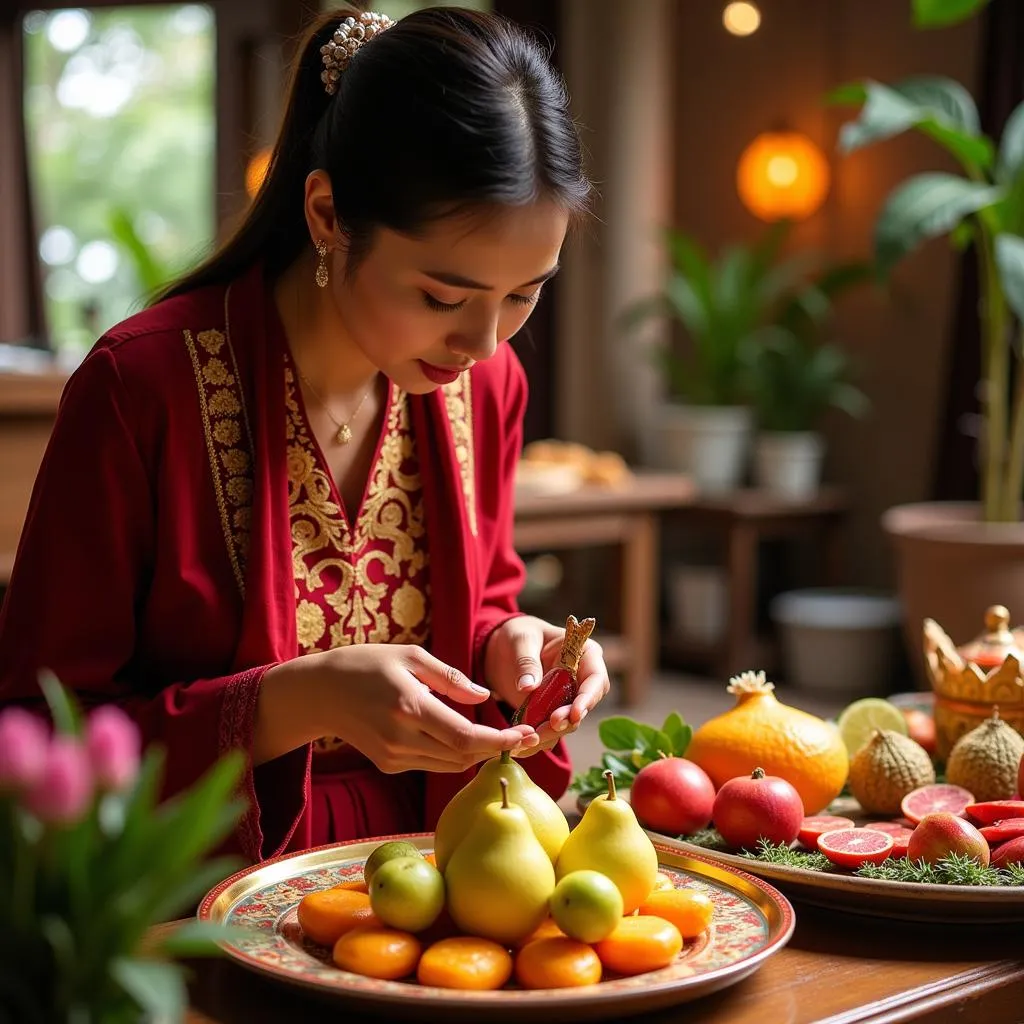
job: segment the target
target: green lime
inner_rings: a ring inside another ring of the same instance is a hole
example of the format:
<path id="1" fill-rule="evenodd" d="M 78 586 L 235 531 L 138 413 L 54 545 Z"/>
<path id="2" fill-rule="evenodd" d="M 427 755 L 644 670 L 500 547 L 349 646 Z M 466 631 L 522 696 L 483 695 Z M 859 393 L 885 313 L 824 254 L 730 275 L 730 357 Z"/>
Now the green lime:
<path id="1" fill-rule="evenodd" d="M 840 714 L 837 720 L 837 728 L 851 758 L 870 740 L 875 730 L 887 730 L 908 736 L 908 727 L 905 718 L 900 709 L 888 701 L 880 698 L 869 697 L 857 700 L 845 708 Z"/>
<path id="2" fill-rule="evenodd" d="M 445 904 L 445 883 L 439 871 L 418 853 L 417 856 L 392 859 L 378 868 L 369 887 L 370 906 L 376 916 L 388 926 L 410 932 L 418 932 L 432 926 Z"/>
<path id="3" fill-rule="evenodd" d="M 381 865 L 390 860 L 403 857 L 422 857 L 421 851 L 409 841 L 395 840 L 380 844 L 373 850 L 364 865 L 364 880 L 368 887 L 375 873 Z"/>
<path id="4" fill-rule="evenodd" d="M 621 920 L 623 915 L 623 900 L 620 891 L 613 881 L 605 875 L 594 870 L 582 869 L 568 873 L 558 882 L 550 899 L 549 907 L 551 914 L 559 928 L 569 937 L 585 943 L 599 942 L 610 934 Z"/>

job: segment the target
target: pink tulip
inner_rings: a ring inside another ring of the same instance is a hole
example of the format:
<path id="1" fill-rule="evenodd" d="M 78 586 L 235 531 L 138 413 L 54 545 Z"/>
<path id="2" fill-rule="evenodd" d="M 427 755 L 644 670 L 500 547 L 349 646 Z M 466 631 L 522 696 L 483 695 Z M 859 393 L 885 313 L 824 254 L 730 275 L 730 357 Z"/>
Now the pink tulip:
<path id="1" fill-rule="evenodd" d="M 121 709 L 114 705 L 102 705 L 90 714 L 86 728 L 86 741 L 93 772 L 98 786 L 105 789 L 120 790 L 128 786 L 135 778 L 139 766 L 141 739 L 138 727 Z"/>
<path id="2" fill-rule="evenodd" d="M 91 765 L 85 747 L 76 739 L 58 734 L 51 742 L 42 773 L 25 795 L 25 803 L 29 810 L 44 823 L 71 824 L 82 816 L 90 804 L 94 789 Z"/>
<path id="3" fill-rule="evenodd" d="M 28 788 L 38 779 L 44 767 L 49 743 L 48 729 L 41 719 L 18 707 L 9 707 L 0 714 L 0 792 L 18 791 Z"/>

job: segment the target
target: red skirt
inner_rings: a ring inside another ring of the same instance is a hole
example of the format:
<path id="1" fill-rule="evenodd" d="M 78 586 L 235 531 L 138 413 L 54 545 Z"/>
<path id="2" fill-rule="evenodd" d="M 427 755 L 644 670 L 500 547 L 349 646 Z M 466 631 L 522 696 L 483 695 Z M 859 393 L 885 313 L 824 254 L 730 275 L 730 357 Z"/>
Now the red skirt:
<path id="1" fill-rule="evenodd" d="M 425 804 L 423 772 L 384 773 L 352 747 L 345 747 L 325 755 L 315 755 L 311 781 L 312 821 L 312 846 L 351 840 L 424 831 Z"/>

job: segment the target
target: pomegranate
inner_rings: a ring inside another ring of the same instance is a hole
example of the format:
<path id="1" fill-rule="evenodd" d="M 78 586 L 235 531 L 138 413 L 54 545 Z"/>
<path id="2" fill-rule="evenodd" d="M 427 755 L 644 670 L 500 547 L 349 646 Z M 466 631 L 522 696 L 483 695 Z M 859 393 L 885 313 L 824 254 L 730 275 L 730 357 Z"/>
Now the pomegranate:
<path id="1" fill-rule="evenodd" d="M 961 816 L 974 799 L 973 794 L 961 787 L 944 783 L 939 783 L 922 786 L 908 793 L 901 802 L 901 813 L 916 826 L 928 813 L 945 812 Z"/>
<path id="2" fill-rule="evenodd" d="M 712 812 L 715 827 L 729 846 L 752 849 L 756 847 L 758 840 L 763 839 L 775 844 L 790 844 L 798 837 L 804 817 L 804 809 L 798 792 L 789 782 L 779 777 L 765 775 L 764 770 L 757 766 L 750 776 L 738 776 L 725 782 L 716 795 Z"/>
<path id="3" fill-rule="evenodd" d="M 969 804 L 965 809 L 966 814 L 969 819 L 979 825 L 991 825 L 998 821 L 1016 817 L 1024 817 L 1024 801 L 1018 800 L 999 800 Z"/>
<path id="4" fill-rule="evenodd" d="M 983 866 L 988 866 L 990 858 L 990 849 L 987 842 L 975 826 L 963 818 L 948 812 L 934 812 L 926 815 L 916 827 L 909 841 L 907 857 L 913 861 L 922 861 L 933 865 L 952 854 L 972 857 Z"/>
<path id="5" fill-rule="evenodd" d="M 818 815 L 804 818 L 798 836 L 799 841 L 802 845 L 811 850 L 817 849 L 817 840 L 820 835 L 827 831 L 854 827 L 854 822 L 850 819 L 844 817 L 829 815 Z"/>
<path id="6" fill-rule="evenodd" d="M 1024 865 L 1024 835 L 1001 844 L 991 855 L 991 865 L 999 868 L 1015 864 Z"/>
<path id="7" fill-rule="evenodd" d="M 571 614 L 566 621 L 565 633 L 560 654 L 560 663 L 545 674 L 539 686 L 529 694 L 520 706 L 513 719 L 513 725 L 522 723 L 538 728 L 549 720 L 554 711 L 571 703 L 575 699 L 578 687 L 577 672 L 583 649 L 595 626 L 595 619 L 587 618 L 580 622 Z"/>
<path id="8" fill-rule="evenodd" d="M 679 757 L 664 757 L 647 764 L 638 771 L 631 784 L 630 803 L 639 821 L 649 829 L 670 835 L 686 835 L 707 827 L 711 819 L 715 796 L 714 786 L 704 770 L 687 759 Z"/>
<path id="9" fill-rule="evenodd" d="M 879 864 L 891 855 L 894 845 L 893 836 L 870 828 L 852 828 L 835 830 L 822 834 L 818 840 L 818 848 L 825 856 L 839 867 L 854 870 L 866 863 Z"/>
<path id="10" fill-rule="evenodd" d="M 933 716 L 918 708 L 903 708 L 902 713 L 908 728 L 909 737 L 923 748 L 930 755 L 934 757 L 936 750 L 936 726 Z"/>
<path id="11" fill-rule="evenodd" d="M 980 832 L 992 847 L 998 843 L 1003 843 L 1024 835 L 1024 818 L 1008 818 L 997 822 L 992 825 L 981 827 Z"/>

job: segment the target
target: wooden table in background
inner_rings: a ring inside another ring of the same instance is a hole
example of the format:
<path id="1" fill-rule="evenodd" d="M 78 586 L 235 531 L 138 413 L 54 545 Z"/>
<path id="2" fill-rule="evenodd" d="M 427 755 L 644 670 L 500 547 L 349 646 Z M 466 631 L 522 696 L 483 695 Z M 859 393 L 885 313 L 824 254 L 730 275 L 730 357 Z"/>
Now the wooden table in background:
<path id="1" fill-rule="evenodd" d="M 1021 1024 L 1024 1020 L 1024 958 L 1020 927 L 915 926 L 892 921 L 863 919 L 797 906 L 797 928 L 788 946 L 768 960 L 756 973 L 722 992 L 641 1017 L 621 1018 L 657 1024 L 889 1024 L 906 1021 L 952 1024 Z M 290 1024 L 294 1021 L 322 1019 L 326 1013 L 352 1024 L 393 1021 L 380 1009 L 357 1011 L 350 1003 L 266 979 L 231 962 L 218 960 L 193 962 L 192 1006 L 186 1024 Z"/>
<path id="2" fill-rule="evenodd" d="M 668 509 L 680 509 L 693 500 L 695 491 L 690 478 L 680 474 L 638 473 L 622 488 L 586 486 L 560 496 L 518 496 L 516 504 L 515 547 L 520 553 L 611 545 L 621 549 L 621 581 L 619 603 L 622 626 L 622 636 L 602 634 L 600 638 L 609 670 L 622 672 L 621 704 L 628 707 L 642 704 L 656 664 L 659 575 L 658 570 L 658 515 Z"/>
<path id="3" fill-rule="evenodd" d="M 724 539 L 728 593 L 726 630 L 722 642 L 712 647 L 675 642 L 667 654 L 711 662 L 717 677 L 723 679 L 750 668 L 771 668 L 772 652 L 761 649 L 757 640 L 758 554 L 761 541 L 782 538 L 818 542 L 820 555 L 820 582 L 827 586 L 838 586 L 842 581 L 840 529 L 848 504 L 844 491 L 833 487 L 824 487 L 811 500 L 791 501 L 757 489 L 745 489 L 718 495 L 701 495 L 673 513 L 669 521 L 671 529 L 703 531 L 717 534 Z"/>

